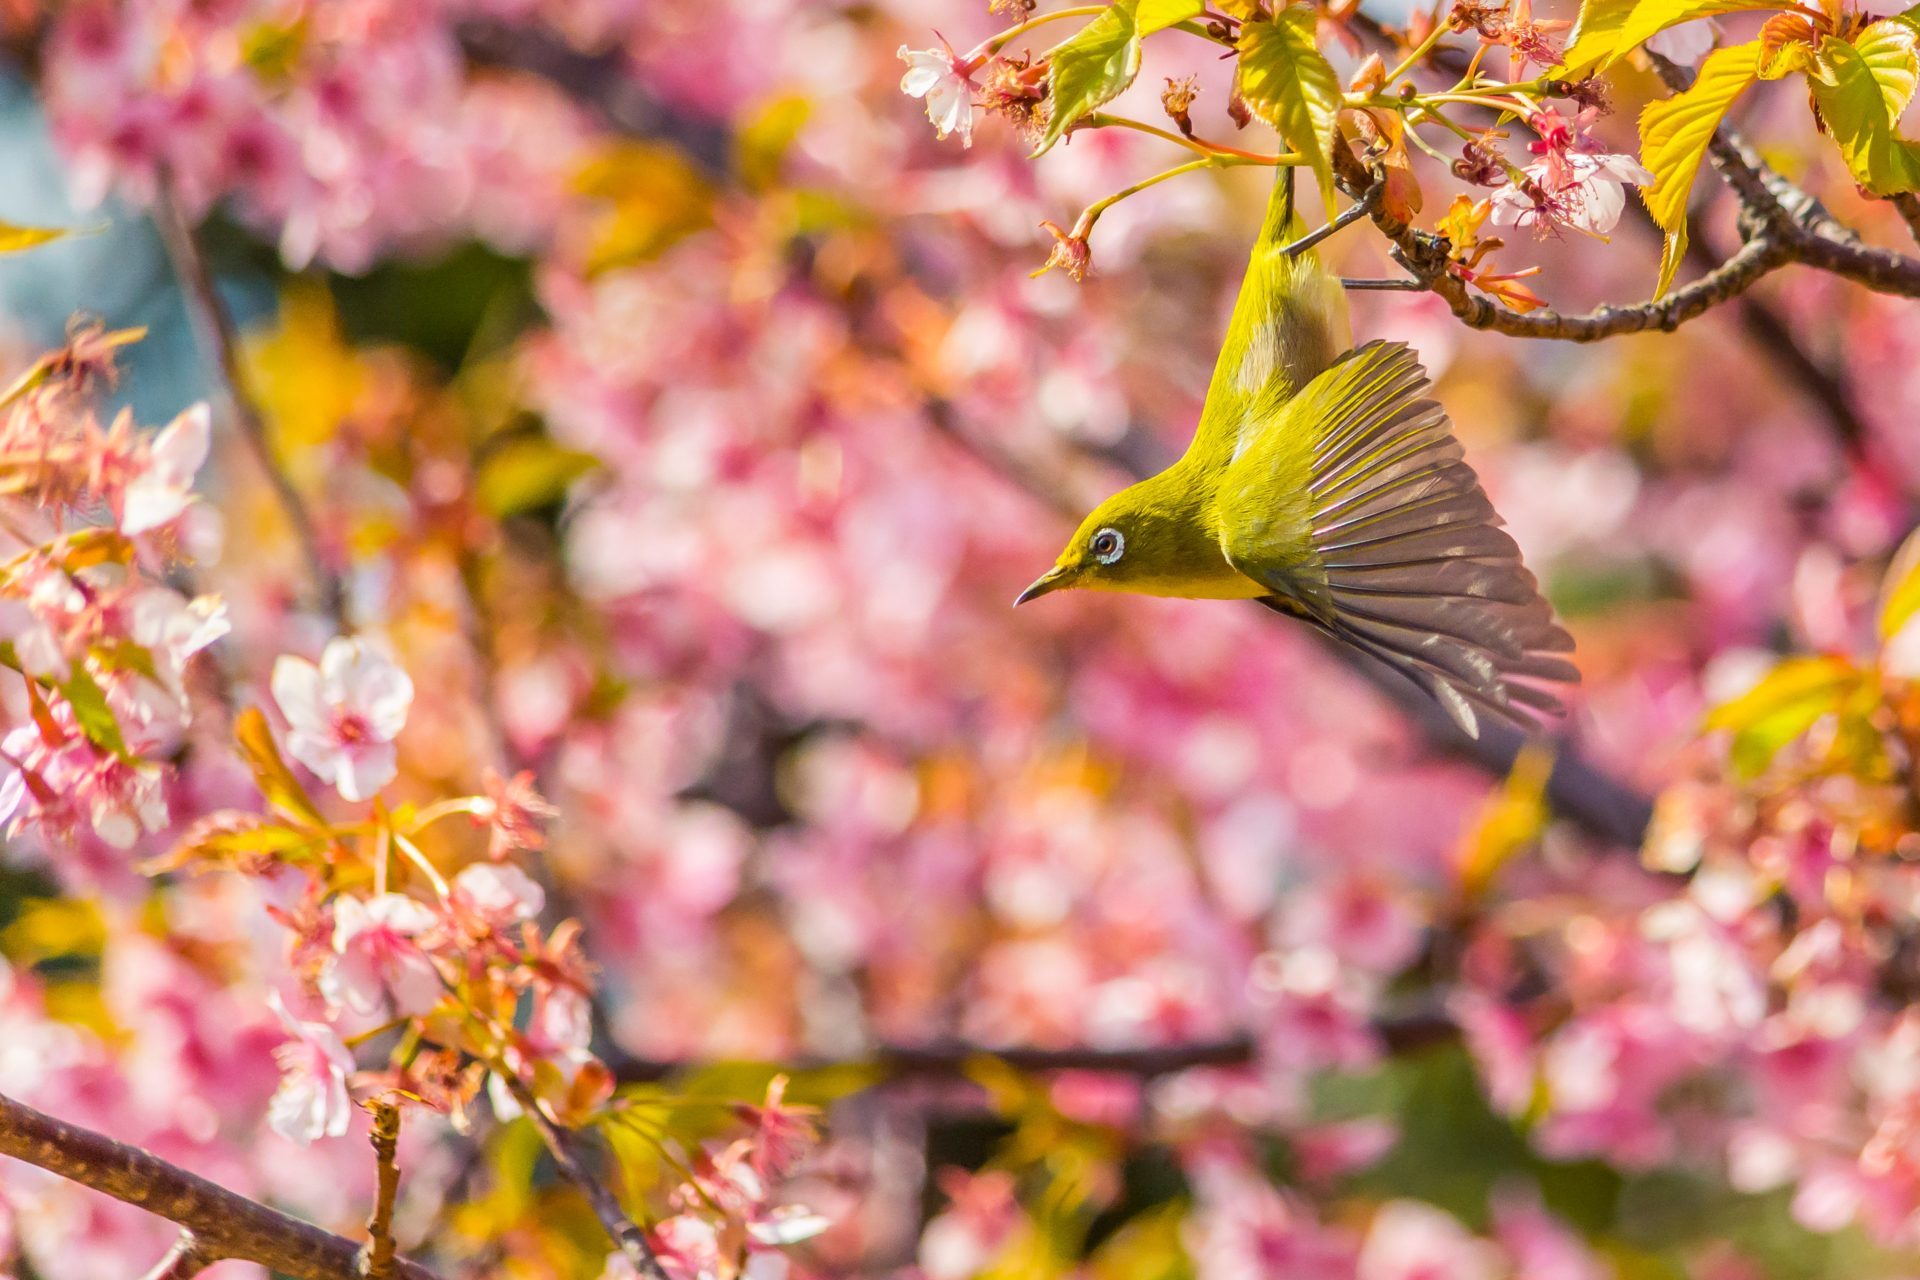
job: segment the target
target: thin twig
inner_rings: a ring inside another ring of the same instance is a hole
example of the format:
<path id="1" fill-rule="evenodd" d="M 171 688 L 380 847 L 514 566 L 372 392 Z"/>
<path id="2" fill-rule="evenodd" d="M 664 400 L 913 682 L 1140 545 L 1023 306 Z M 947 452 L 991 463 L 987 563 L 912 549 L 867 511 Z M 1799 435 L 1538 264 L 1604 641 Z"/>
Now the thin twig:
<path id="1" fill-rule="evenodd" d="M 172 1247 L 146 1276 L 143 1280 L 190 1280 L 217 1260 L 203 1250 L 192 1230 L 182 1230 Z"/>
<path id="2" fill-rule="evenodd" d="M 248 1260 L 299 1280 L 361 1280 L 359 1244 L 228 1190 L 139 1149 L 56 1119 L 0 1094 L 0 1153 L 32 1164 L 171 1221 L 193 1234 L 188 1261 Z M 392 1271 L 397 1280 L 435 1280 L 431 1270 L 399 1258 Z"/>
<path id="3" fill-rule="evenodd" d="M 1360 279 L 1341 278 L 1339 282 L 1344 289 L 1352 291 L 1392 291 L 1425 292 L 1430 288 L 1425 282 L 1411 278 Z"/>
<path id="4" fill-rule="evenodd" d="M 367 1223 L 369 1239 L 363 1253 L 362 1266 L 367 1280 L 389 1280 L 393 1273 L 395 1252 L 392 1223 L 399 1178 L 396 1156 L 401 1116 L 400 1107 L 380 1098 L 368 1104 L 374 1118 L 370 1139 L 376 1158 L 378 1184 L 375 1205 Z"/>
<path id="5" fill-rule="evenodd" d="M 1376 183 L 1354 204 L 1323 226 L 1285 247 L 1283 251 L 1288 258 L 1294 258 L 1323 241 L 1341 229 L 1369 216 L 1377 205 L 1385 188 L 1383 183 Z"/>
<path id="6" fill-rule="evenodd" d="M 536 1128 L 561 1174 L 585 1195 L 597 1220 L 636 1271 L 650 1280 L 670 1280 L 642 1229 L 629 1218 L 610 1189 L 588 1171 L 575 1149 L 572 1132 L 556 1125 L 544 1115 L 531 1091 L 521 1082 L 503 1075 L 515 1097 Z"/>
<path id="7" fill-rule="evenodd" d="M 323 554 L 315 524 L 302 496 L 275 458 L 267 429 L 249 389 L 236 327 L 216 285 L 200 245 L 172 190 L 170 179 L 162 174 L 153 214 L 184 299 L 195 334 L 236 425 L 267 477 L 301 547 L 320 610 L 344 633 L 348 626 L 343 585 Z"/>

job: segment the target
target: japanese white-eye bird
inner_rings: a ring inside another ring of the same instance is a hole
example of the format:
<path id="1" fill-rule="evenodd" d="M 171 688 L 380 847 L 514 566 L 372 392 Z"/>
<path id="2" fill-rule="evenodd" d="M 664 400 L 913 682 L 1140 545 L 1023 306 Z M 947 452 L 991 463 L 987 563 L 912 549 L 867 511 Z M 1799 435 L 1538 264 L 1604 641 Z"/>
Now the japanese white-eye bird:
<path id="1" fill-rule="evenodd" d="M 1401 342 L 1372 341 L 1348 351 L 1343 293 L 1311 254 L 1286 252 L 1298 230 L 1285 170 L 1270 201 L 1190 447 L 1171 467 L 1110 497 L 1087 516 L 1050 571 L 1020 595 L 1018 604 L 1065 587 L 1193 598 L 1251 599 L 1302 620 L 1392 666 L 1428 691 L 1467 733 L 1478 737 L 1480 713 L 1535 729 L 1531 712 L 1560 713 L 1563 707 L 1549 692 L 1511 677 L 1577 683 L 1579 671 L 1560 656 L 1573 648 L 1468 463 L 1416 354 Z"/>

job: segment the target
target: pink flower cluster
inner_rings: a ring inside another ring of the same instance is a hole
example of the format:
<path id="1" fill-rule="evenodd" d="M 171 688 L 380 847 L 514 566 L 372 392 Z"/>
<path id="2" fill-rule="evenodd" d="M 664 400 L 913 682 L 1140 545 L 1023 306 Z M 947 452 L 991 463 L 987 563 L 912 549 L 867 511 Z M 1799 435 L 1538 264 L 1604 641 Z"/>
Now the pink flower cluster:
<path id="1" fill-rule="evenodd" d="M 165 182 L 191 218 L 229 199 L 244 218 L 275 238 L 290 267 L 318 260 L 343 270 L 362 271 L 386 250 L 438 246 L 464 234 L 482 237 L 508 252 L 525 252 L 543 244 L 587 137 L 578 112 L 551 85 L 525 78 L 469 79 L 457 38 L 458 7 L 372 0 L 309 3 L 304 0 L 242 0 L 214 5 L 178 4 L 163 0 L 88 0 L 61 8 L 46 48 L 45 97 L 58 139 L 69 155 L 76 200 L 89 207 L 112 192 L 148 205 Z"/>

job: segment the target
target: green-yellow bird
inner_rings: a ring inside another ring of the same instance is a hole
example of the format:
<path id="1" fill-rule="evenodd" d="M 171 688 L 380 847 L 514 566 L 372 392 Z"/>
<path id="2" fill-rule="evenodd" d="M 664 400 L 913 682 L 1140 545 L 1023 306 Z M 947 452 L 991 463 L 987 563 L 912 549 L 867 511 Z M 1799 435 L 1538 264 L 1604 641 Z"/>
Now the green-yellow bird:
<path id="1" fill-rule="evenodd" d="M 1579 671 L 1560 656 L 1573 648 L 1468 464 L 1416 355 L 1403 343 L 1374 341 L 1349 351 L 1341 286 L 1323 273 L 1313 255 L 1285 252 L 1296 231 L 1288 181 L 1277 184 L 1210 385 L 1198 429 L 1185 455 L 1166 470 L 1107 499 L 1086 518 L 1051 570 L 1020 595 L 1017 604 L 1066 587 L 1193 598 L 1251 599 L 1294 616 L 1393 666 L 1429 692 L 1467 733 L 1478 736 L 1480 712 L 1533 729 L 1532 712 L 1560 713 L 1557 698 L 1514 677 L 1576 683 Z"/>

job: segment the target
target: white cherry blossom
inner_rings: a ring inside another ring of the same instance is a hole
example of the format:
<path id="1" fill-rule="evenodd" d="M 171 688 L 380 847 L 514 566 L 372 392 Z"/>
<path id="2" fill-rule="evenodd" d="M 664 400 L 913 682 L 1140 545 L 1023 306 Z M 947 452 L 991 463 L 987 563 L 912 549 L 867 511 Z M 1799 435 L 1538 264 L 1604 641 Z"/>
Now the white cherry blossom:
<path id="1" fill-rule="evenodd" d="M 349 802 L 368 799 L 397 774 L 397 756 L 393 741 L 404 725 L 415 689 L 406 671 L 363 641 L 337 638 L 329 642 L 318 665 L 288 654 L 278 658 L 271 681 L 272 693 L 291 729 L 286 746 L 291 755 L 337 789 Z"/>
<path id="2" fill-rule="evenodd" d="M 211 440 L 210 412 L 204 401 L 187 408 L 156 436 L 150 445 L 148 466 L 125 487 L 119 528 L 127 535 L 139 534 L 164 525 L 184 512 L 193 499 L 192 486 L 195 476 L 208 457 Z"/>

